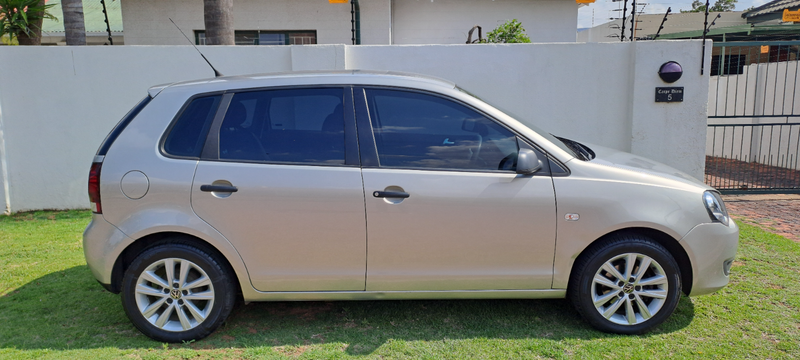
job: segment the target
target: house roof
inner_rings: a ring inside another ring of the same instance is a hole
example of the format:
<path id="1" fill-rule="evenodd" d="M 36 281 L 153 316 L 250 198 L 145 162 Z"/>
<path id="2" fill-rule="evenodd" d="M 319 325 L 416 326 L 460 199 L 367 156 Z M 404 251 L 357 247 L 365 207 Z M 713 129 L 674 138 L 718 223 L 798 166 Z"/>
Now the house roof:
<path id="1" fill-rule="evenodd" d="M 102 5 L 99 0 L 83 0 L 84 17 L 86 32 L 91 33 L 95 32 L 102 33 L 106 33 L 106 27 Z M 122 32 L 123 28 L 121 8 L 121 0 L 105 0 L 106 7 L 108 14 L 110 27 L 112 32 Z M 42 26 L 43 33 L 51 33 L 64 32 L 63 13 L 60 2 L 48 10 L 49 12 L 59 20 L 57 21 L 45 19 Z"/>
<path id="2" fill-rule="evenodd" d="M 705 13 L 697 13 L 676 13 L 668 15 L 668 19 L 664 24 L 664 29 L 660 32 L 660 37 L 666 34 L 703 29 L 705 18 Z M 735 26 L 744 25 L 745 21 L 741 17 L 741 12 L 735 11 L 730 12 L 709 12 L 708 19 L 709 24 L 715 19 L 718 14 L 722 16 L 718 19 L 716 19 L 715 24 L 712 28 L 723 28 Z M 653 35 L 657 32 L 663 18 L 663 14 L 655 14 L 646 19 L 643 19 L 644 15 L 638 17 L 638 20 L 643 21 L 638 27 L 644 29 L 638 33 L 645 35 Z M 648 20 L 651 23 L 643 23 Z"/>
<path id="3" fill-rule="evenodd" d="M 695 31 L 699 32 L 703 27 L 705 13 L 671 13 L 663 24 L 664 28 L 661 31 L 659 39 L 665 38 L 666 34 L 690 32 Z M 657 33 L 665 14 L 644 14 L 637 17 L 637 27 L 636 36 L 639 38 L 648 36 L 652 37 Z M 708 18 L 710 23 L 719 13 L 723 16 L 715 21 L 716 22 L 712 29 L 739 26 L 746 24 L 745 20 L 740 16 L 742 12 L 710 12 Z M 597 34 L 619 34 L 621 29 L 622 21 L 618 19 L 594 27 L 585 31 L 593 31 Z M 626 37 L 629 36 L 630 22 L 630 17 L 625 21 L 626 31 Z"/>
<path id="4" fill-rule="evenodd" d="M 800 7 L 800 0 L 774 0 L 748 11 L 745 11 L 742 15 L 743 18 L 750 18 L 765 14 L 777 12 L 786 9 Z"/>
<path id="5" fill-rule="evenodd" d="M 759 38 L 767 37 L 771 40 L 776 40 L 789 39 L 793 40 L 797 38 L 797 34 L 800 33 L 800 25 L 791 24 L 777 25 L 755 26 L 751 24 L 720 28 L 711 28 L 707 34 L 707 37 L 711 37 L 727 35 L 726 41 L 734 41 L 751 40 Z M 702 38 L 702 30 L 695 30 L 676 33 L 665 34 L 660 36 L 659 39 L 679 39 Z"/>

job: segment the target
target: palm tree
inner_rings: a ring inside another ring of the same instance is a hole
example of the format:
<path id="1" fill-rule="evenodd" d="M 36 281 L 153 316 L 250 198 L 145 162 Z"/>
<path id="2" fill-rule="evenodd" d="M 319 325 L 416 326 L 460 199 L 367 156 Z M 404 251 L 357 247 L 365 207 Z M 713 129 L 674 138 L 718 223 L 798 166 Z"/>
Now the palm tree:
<path id="1" fill-rule="evenodd" d="M 66 39 L 67 45 L 86 45 L 86 35 L 82 0 L 61 0 Z"/>
<path id="2" fill-rule="evenodd" d="M 206 43 L 208 45 L 234 45 L 233 10 L 233 0 L 204 0 L 204 16 Z"/>

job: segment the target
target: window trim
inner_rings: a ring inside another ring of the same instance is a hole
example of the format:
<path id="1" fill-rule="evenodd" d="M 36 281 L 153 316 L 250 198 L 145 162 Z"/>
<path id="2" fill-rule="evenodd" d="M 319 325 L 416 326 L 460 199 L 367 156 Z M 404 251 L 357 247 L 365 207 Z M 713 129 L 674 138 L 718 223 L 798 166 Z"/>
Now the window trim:
<path id="1" fill-rule="evenodd" d="M 164 157 L 172 159 L 195 160 L 199 160 L 202 156 L 207 141 L 207 137 L 201 149 L 201 156 L 180 156 L 171 154 L 166 151 L 165 146 L 166 141 L 169 135 L 172 131 L 178 120 L 188 108 L 191 103 L 197 98 L 221 95 L 222 97 L 216 111 L 215 118 L 219 112 L 219 108 L 223 106 L 225 91 L 215 91 L 213 92 L 202 93 L 196 94 L 188 98 L 170 122 L 167 128 L 164 130 L 158 143 L 159 153 Z M 212 120 L 212 127 L 214 120 Z"/>
<path id="2" fill-rule="evenodd" d="M 345 106 L 348 100 L 352 105 L 352 90 L 350 85 L 334 84 L 327 84 L 323 85 L 304 85 L 298 86 L 294 85 L 282 86 L 235 89 L 225 91 L 224 95 L 210 128 L 199 160 L 204 161 L 274 165 L 290 165 L 334 167 L 361 167 L 358 158 L 358 148 L 357 137 L 355 133 L 355 119 L 352 113 L 352 107 Z M 332 89 L 342 89 L 342 101 L 345 121 L 344 134 L 345 164 L 334 164 L 303 162 L 265 161 L 229 159 L 219 159 L 219 134 L 225 115 L 234 95 L 241 93 L 268 91 L 314 89 Z M 355 155 L 351 153 L 355 149 Z M 350 96 L 347 95 L 350 90 Z"/>
<path id="3" fill-rule="evenodd" d="M 369 85 L 354 86 L 354 96 L 356 104 L 356 119 L 359 136 L 359 145 L 362 150 L 362 167 L 397 170 L 411 170 L 461 172 L 478 173 L 516 174 L 516 171 L 506 170 L 451 169 L 443 168 L 415 167 L 381 167 L 372 125 L 371 116 L 367 102 L 367 89 L 391 90 L 428 95 L 454 102 L 467 108 L 481 115 L 510 132 L 529 146 L 540 155 L 543 155 L 541 161 L 549 160 L 549 172 L 537 172 L 532 176 L 569 176 L 570 170 L 538 145 L 501 121 L 479 109 L 459 99 L 440 93 L 418 89 L 391 86 Z M 553 165 L 560 167 L 567 175 L 551 175 Z M 355 96 L 360 91 L 363 96 Z"/>

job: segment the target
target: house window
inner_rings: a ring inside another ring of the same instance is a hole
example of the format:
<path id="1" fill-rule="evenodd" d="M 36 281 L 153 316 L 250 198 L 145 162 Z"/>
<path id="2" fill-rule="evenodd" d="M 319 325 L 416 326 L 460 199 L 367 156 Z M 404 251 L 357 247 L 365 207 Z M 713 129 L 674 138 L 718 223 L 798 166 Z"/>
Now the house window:
<path id="1" fill-rule="evenodd" d="M 234 35 L 235 37 L 235 45 L 297 45 L 316 44 L 316 30 L 288 31 L 271 31 L 253 30 L 249 31 L 243 30 L 236 30 Z M 196 45 L 206 45 L 206 38 L 204 29 L 195 31 Z"/>

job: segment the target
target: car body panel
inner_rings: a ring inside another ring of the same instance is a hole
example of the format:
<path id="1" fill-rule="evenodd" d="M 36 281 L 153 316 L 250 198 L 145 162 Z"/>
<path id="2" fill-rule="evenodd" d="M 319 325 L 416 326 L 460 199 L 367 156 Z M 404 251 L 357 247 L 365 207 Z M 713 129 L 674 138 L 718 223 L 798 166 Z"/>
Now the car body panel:
<path id="1" fill-rule="evenodd" d="M 360 169 L 348 167 L 287 165 L 200 161 L 192 188 L 192 206 L 197 214 L 225 236 L 237 248 L 248 267 L 252 285 L 260 291 L 313 291 L 364 290 L 366 259 L 366 230 L 363 189 Z M 238 188 L 237 192 L 221 197 L 200 190 L 201 185 L 221 181 L 227 181 Z"/>
<path id="2" fill-rule="evenodd" d="M 474 172 L 380 169 L 364 169 L 363 174 L 366 197 L 369 247 L 367 274 L 367 291 L 427 290 L 548 289 L 551 283 L 555 228 L 555 205 L 551 176 L 524 176 L 509 172 Z M 374 191 L 390 191 L 396 188 L 408 193 L 410 197 L 400 201 L 368 196 Z"/>
<path id="3" fill-rule="evenodd" d="M 565 298 L 566 290 L 557 290 L 546 289 L 544 290 L 500 290 L 446 291 L 331 291 L 309 292 L 254 292 L 245 295 L 245 301 L 339 301 L 362 300 L 416 300 L 439 299 L 549 299 Z"/>
<path id="4" fill-rule="evenodd" d="M 701 275 L 694 276 L 690 296 L 702 295 L 712 293 L 726 286 L 729 281 L 729 276 L 724 273 L 724 262 L 733 261 L 736 255 L 738 244 L 738 227 L 735 222 L 731 220 L 728 226 L 719 223 L 703 224 L 698 225 L 683 237 L 680 242 L 690 259 L 702 259 L 702 261 L 692 261 L 693 273 Z"/>
<path id="5" fill-rule="evenodd" d="M 121 231 L 103 218 L 102 214 L 93 214 L 92 219 L 83 234 L 83 248 L 86 261 L 88 266 L 97 280 L 102 284 L 110 284 L 112 280 L 113 267 L 122 248 L 123 249 L 135 240 L 126 235 Z"/>
<path id="6" fill-rule="evenodd" d="M 195 215 L 190 205 L 191 193 L 191 184 L 198 161 L 190 159 L 173 159 L 165 157 L 158 151 L 159 140 L 175 115 L 192 94 L 173 92 L 164 92 L 148 104 L 118 137 L 105 156 L 101 173 L 101 189 L 103 208 L 102 218 L 120 230 L 128 238 L 105 244 L 103 252 L 91 255 L 115 260 L 132 243 L 147 236 L 162 233 L 179 233 L 194 236 L 208 243 L 224 255 L 242 283 L 250 288 L 247 270 L 236 249 L 212 227 Z M 122 177 L 132 170 L 141 171 L 149 179 L 147 193 L 139 199 L 131 199 L 124 194 L 121 187 Z M 114 261 L 103 260 L 107 274 L 102 278 L 110 278 Z M 87 257 L 87 262 L 96 262 L 95 258 L 91 260 Z"/>
<path id="7" fill-rule="evenodd" d="M 625 164 L 641 157 L 621 152 L 614 152 L 614 163 L 602 157 L 605 153 L 600 148 L 596 158 L 590 161 L 573 160 L 567 163 L 571 172 L 570 176 L 553 178 L 557 196 L 559 226 L 555 260 L 553 288 L 566 288 L 575 259 L 593 242 L 605 235 L 620 230 L 634 228 L 652 229 L 666 234 L 677 242 L 697 224 L 712 222 L 702 202 L 702 194 L 708 187 L 698 185 L 693 181 L 652 171 L 643 171 Z M 569 221 L 564 218 L 568 214 L 579 214 L 579 221 Z"/>

